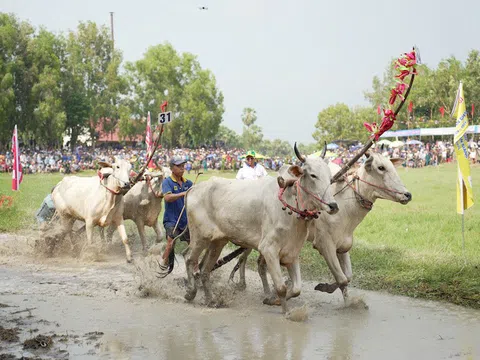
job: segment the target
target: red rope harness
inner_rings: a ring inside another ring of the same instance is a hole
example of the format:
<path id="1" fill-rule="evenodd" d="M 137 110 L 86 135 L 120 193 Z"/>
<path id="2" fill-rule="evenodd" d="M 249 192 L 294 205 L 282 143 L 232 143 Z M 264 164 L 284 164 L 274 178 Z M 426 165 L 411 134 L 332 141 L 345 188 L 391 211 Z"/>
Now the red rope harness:
<path id="1" fill-rule="evenodd" d="M 325 201 L 313 193 L 301 186 L 299 180 L 295 181 L 296 185 L 297 194 L 296 199 L 296 208 L 286 202 L 283 198 L 283 195 L 286 189 L 286 188 L 279 188 L 278 198 L 283 205 L 283 210 L 290 209 L 290 214 L 293 212 L 298 213 L 299 217 L 305 220 L 309 220 L 314 218 L 318 218 L 318 214 L 320 214 L 320 211 L 304 209 L 305 210 L 301 210 L 301 208 L 304 208 L 304 202 L 302 201 L 301 190 L 305 191 L 308 195 L 314 198 L 324 204 L 329 205 Z"/>

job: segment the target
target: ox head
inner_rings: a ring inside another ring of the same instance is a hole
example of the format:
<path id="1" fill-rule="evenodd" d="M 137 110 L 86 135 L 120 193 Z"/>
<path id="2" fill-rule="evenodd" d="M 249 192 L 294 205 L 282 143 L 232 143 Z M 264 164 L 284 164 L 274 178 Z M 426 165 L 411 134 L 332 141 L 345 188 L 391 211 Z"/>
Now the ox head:
<path id="1" fill-rule="evenodd" d="M 106 178 L 107 184 L 109 188 L 112 188 L 112 190 L 119 191 L 124 194 L 129 190 L 131 186 L 129 177 L 131 168 L 131 164 L 127 161 L 122 159 L 117 158 L 113 164 L 105 162 L 100 162 L 97 164 L 101 167 L 100 171 L 99 171 L 103 178 Z"/>
<path id="2" fill-rule="evenodd" d="M 149 170 L 145 171 L 144 176 L 143 176 L 145 180 L 150 182 L 151 187 L 148 191 L 153 191 L 157 194 L 161 194 L 162 183 L 165 177 L 165 174 L 161 171 L 147 171 Z"/>
<path id="3" fill-rule="evenodd" d="M 401 203 L 402 204 L 406 204 L 412 199 L 412 195 L 406 188 L 399 176 L 395 167 L 401 164 L 403 160 L 401 159 L 390 159 L 380 154 L 367 152 L 365 155 L 367 159 L 364 164 L 358 171 L 359 178 L 371 184 L 363 183 L 359 185 L 363 195 L 365 190 L 369 200 L 374 200 L 378 198 L 385 199 Z"/>
<path id="4" fill-rule="evenodd" d="M 293 165 L 284 170 L 289 174 L 281 177 L 286 178 L 278 181 L 285 186 L 292 186 L 296 179 L 302 187 L 298 189 L 298 196 L 305 207 L 309 209 L 315 209 L 319 211 L 325 211 L 330 214 L 335 214 L 338 210 L 338 206 L 333 196 L 330 184 L 331 174 L 330 170 L 322 157 L 316 158 L 307 158 L 300 154 L 295 142 L 294 148 L 297 158 L 302 162 L 302 166 Z"/>

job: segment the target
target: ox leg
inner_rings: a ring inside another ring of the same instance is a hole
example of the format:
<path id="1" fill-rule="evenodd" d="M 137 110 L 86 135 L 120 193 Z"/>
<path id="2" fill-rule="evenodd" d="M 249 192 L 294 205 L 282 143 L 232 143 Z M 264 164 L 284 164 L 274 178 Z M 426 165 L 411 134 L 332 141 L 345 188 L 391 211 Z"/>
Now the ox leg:
<path id="1" fill-rule="evenodd" d="M 300 295 L 301 289 L 301 276 L 299 259 L 298 258 L 291 264 L 286 266 L 289 273 L 290 278 L 292 282 L 292 287 L 288 289 L 286 297 L 287 300 L 293 297 L 297 297 Z"/>
<path id="2" fill-rule="evenodd" d="M 114 230 L 115 232 L 115 228 L 112 224 L 107 230 L 107 235 L 106 240 L 108 244 L 111 244 L 112 242 L 113 236 Z"/>
<path id="3" fill-rule="evenodd" d="M 232 271 L 229 280 L 232 282 L 236 271 L 237 271 L 238 269 L 240 278 L 239 282 L 235 285 L 237 289 L 241 290 L 245 290 L 246 286 L 245 273 L 246 269 L 246 265 L 247 259 L 252 250 L 253 249 L 247 249 L 239 258 L 238 262 Z"/>
<path id="4" fill-rule="evenodd" d="M 239 274 L 240 278 L 239 282 L 236 286 L 241 290 L 245 290 L 246 288 L 246 280 L 245 275 L 246 269 L 246 265 L 248 257 L 252 251 L 252 249 L 247 249 L 244 253 L 239 261 L 243 261 L 239 264 Z"/>
<path id="5" fill-rule="evenodd" d="M 204 264 L 201 273 L 201 280 L 204 288 L 205 296 L 205 301 L 208 307 L 217 307 L 217 303 L 213 301 L 210 278 L 211 271 L 219 257 L 223 248 L 227 242 L 224 241 L 220 242 L 215 242 L 210 244 L 209 250 L 204 258 Z"/>
<path id="6" fill-rule="evenodd" d="M 267 250 L 262 253 L 265 259 L 268 269 L 273 281 L 274 285 L 276 291 L 282 307 L 282 312 L 285 313 L 287 312 L 286 299 L 287 288 L 283 280 L 282 273 L 278 256 L 278 253 L 275 254 Z M 263 303 L 271 304 L 271 299 L 265 299 Z M 275 302 L 273 304 L 276 304 L 276 300 Z"/>
<path id="7" fill-rule="evenodd" d="M 87 244 L 90 245 L 93 243 L 93 233 L 94 225 L 92 221 L 86 220 L 85 224 L 85 228 L 87 239 Z"/>
<path id="8" fill-rule="evenodd" d="M 104 227 L 99 227 L 99 233 L 102 244 L 102 245 L 105 244 L 105 232 Z"/>
<path id="9" fill-rule="evenodd" d="M 350 256 L 349 252 L 345 252 L 347 253 L 341 253 L 337 254 L 337 256 L 344 274 L 347 278 L 348 283 L 350 283 L 353 277 L 353 275 Z M 345 303 L 347 303 L 348 299 L 348 286 L 346 285 L 342 288 L 341 286 L 342 293 Z"/>
<path id="10" fill-rule="evenodd" d="M 158 220 L 156 220 L 154 225 L 153 228 L 156 234 L 156 243 L 160 243 L 162 240 L 164 236 L 164 233 L 162 229 L 159 224 Z"/>
<path id="11" fill-rule="evenodd" d="M 257 261 L 258 268 L 258 272 L 262 282 L 263 288 L 264 289 L 265 299 L 272 299 L 273 294 L 272 294 L 270 286 L 268 282 L 267 271 L 267 265 L 265 260 L 263 256 L 260 254 Z M 275 295 L 275 299 L 274 302 L 279 304 L 280 306 L 279 300 L 278 300 Z M 265 304 L 269 303 L 264 301 Z"/>
<path id="12" fill-rule="evenodd" d="M 348 281 L 342 269 L 337 255 L 335 245 L 334 247 L 333 242 L 325 241 L 325 243 L 328 244 L 320 249 L 318 249 L 323 256 L 328 266 L 336 281 L 336 283 L 329 284 L 327 283 L 320 283 L 315 287 L 315 291 L 316 290 L 329 293 L 333 293 L 338 287 L 342 288 L 348 286 Z"/>
<path id="13" fill-rule="evenodd" d="M 125 247 L 126 253 L 126 259 L 128 263 L 131 263 L 132 259 L 131 250 L 129 244 L 127 235 L 123 221 L 122 221 L 117 225 L 117 229 L 121 239 Z"/>
<path id="14" fill-rule="evenodd" d="M 198 259 L 200 255 L 204 249 L 204 246 L 200 246 L 198 242 L 194 242 L 192 238 L 190 244 L 191 249 L 185 261 L 188 279 L 187 291 L 184 297 L 187 301 L 191 301 L 195 298 L 197 291 L 196 282 L 195 284 L 194 268 L 198 263 Z"/>
<path id="15" fill-rule="evenodd" d="M 145 254 L 146 252 L 146 244 L 145 231 L 145 227 L 144 223 L 141 219 L 137 219 L 135 222 L 138 230 L 142 245 L 142 249 Z"/>

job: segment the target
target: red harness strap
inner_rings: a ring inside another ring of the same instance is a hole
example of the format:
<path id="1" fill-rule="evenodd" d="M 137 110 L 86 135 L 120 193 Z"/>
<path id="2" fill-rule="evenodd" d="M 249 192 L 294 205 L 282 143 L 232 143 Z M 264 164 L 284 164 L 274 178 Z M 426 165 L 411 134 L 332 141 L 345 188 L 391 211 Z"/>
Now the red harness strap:
<path id="1" fill-rule="evenodd" d="M 283 199 L 283 195 L 286 189 L 287 188 L 279 188 L 279 191 L 278 198 L 283 205 L 283 211 L 284 209 L 285 211 L 287 207 L 291 212 L 294 212 L 298 214 L 300 218 L 304 219 L 305 220 L 309 220 L 313 218 L 318 218 L 318 214 L 320 214 L 320 212 L 304 209 L 306 210 L 301 210 L 297 207 L 297 208 L 290 205 Z M 298 186 L 297 188 L 297 198 L 299 195 Z M 297 202 L 297 206 L 298 206 L 298 200 Z M 298 180 L 297 183 L 298 185 Z"/>

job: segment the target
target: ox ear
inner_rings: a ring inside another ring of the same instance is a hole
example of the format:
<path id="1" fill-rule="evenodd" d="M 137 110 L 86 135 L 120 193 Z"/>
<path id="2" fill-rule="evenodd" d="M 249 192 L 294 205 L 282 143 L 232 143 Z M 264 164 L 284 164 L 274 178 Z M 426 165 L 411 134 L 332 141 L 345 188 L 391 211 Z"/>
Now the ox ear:
<path id="1" fill-rule="evenodd" d="M 301 167 L 297 165 L 293 165 L 289 167 L 288 172 L 289 174 L 298 178 L 299 177 L 302 175 L 303 175 L 303 171 Z"/>
<path id="2" fill-rule="evenodd" d="M 370 156 L 370 153 L 367 157 L 367 159 L 364 164 L 366 170 L 369 171 L 371 170 L 373 162 L 373 156 Z M 367 154 L 368 153 L 364 154 L 367 155 Z"/>
<path id="3" fill-rule="evenodd" d="M 99 161 L 98 164 L 99 166 L 103 168 L 107 167 L 111 168 L 112 166 L 111 164 L 103 161 Z"/>
<path id="4" fill-rule="evenodd" d="M 107 178 L 109 175 L 113 174 L 113 168 L 111 167 L 104 167 L 99 170 L 99 172 L 104 176 L 102 177 Z"/>
<path id="5" fill-rule="evenodd" d="M 401 158 L 393 158 L 389 160 L 393 163 L 393 165 L 396 167 L 400 166 L 403 162 L 404 160 Z"/>
<path id="6" fill-rule="evenodd" d="M 285 180 L 282 176 L 278 176 L 277 178 L 277 182 L 280 188 L 285 188 L 293 186 L 296 180 L 293 179 L 289 179 Z"/>

